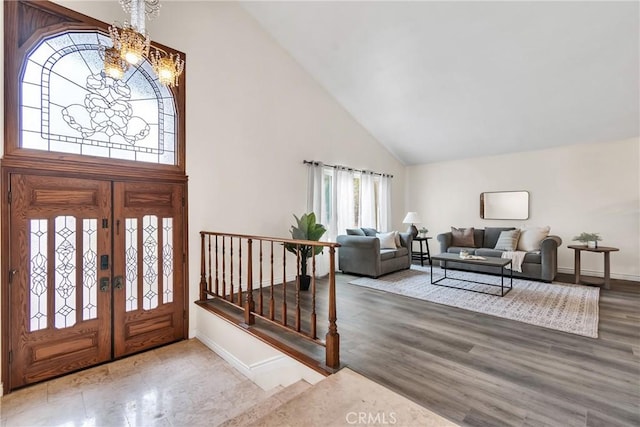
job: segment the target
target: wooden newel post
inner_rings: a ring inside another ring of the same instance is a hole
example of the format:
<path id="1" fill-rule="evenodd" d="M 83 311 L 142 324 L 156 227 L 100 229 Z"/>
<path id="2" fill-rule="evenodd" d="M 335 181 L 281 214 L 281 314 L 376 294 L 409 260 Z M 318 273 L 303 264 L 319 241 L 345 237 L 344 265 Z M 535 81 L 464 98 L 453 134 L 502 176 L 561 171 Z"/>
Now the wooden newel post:
<path id="1" fill-rule="evenodd" d="M 201 232 L 201 269 L 200 292 L 200 300 L 206 300 L 206 294 L 205 292 L 207 284 L 206 277 L 206 272 L 205 249 L 205 234 Z"/>
<path id="2" fill-rule="evenodd" d="M 253 265 L 252 256 L 252 239 L 247 239 L 247 285 L 244 312 L 245 323 L 248 325 L 253 325 L 255 322 L 253 292 L 253 286 L 252 282 L 253 280 L 252 263 Z"/>
<path id="3" fill-rule="evenodd" d="M 336 300 L 335 277 L 335 249 L 332 245 L 329 249 L 330 272 L 329 270 L 329 327 L 326 336 L 326 363 L 328 367 L 336 369 L 339 368 L 340 363 L 339 350 L 339 336 L 337 329 Z"/>

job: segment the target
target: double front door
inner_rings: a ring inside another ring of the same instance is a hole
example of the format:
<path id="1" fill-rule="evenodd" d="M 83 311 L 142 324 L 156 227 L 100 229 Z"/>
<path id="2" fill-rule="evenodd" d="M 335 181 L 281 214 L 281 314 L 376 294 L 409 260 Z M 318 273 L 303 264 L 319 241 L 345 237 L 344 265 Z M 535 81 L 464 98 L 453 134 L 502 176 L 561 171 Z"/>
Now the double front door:
<path id="1" fill-rule="evenodd" d="M 127 182 L 16 174 L 10 176 L 10 247 L 9 324 L 2 329 L 10 331 L 10 389 L 36 382 L 184 338 L 185 332 L 184 264 L 185 256 L 184 231 L 184 184 Z"/>

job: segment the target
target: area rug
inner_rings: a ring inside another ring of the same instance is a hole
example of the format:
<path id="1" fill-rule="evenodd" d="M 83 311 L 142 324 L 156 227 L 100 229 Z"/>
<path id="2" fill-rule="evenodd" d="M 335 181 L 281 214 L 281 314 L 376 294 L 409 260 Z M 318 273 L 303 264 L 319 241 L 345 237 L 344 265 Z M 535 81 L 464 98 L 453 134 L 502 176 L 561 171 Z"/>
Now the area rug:
<path id="1" fill-rule="evenodd" d="M 586 286 L 560 283 L 546 283 L 523 279 L 513 279 L 513 289 L 503 297 L 432 285 L 429 269 L 425 267 L 412 266 L 411 270 L 405 270 L 377 278 L 358 278 L 348 282 L 353 285 L 357 285 L 455 307 L 570 333 L 594 338 L 598 338 L 599 302 L 599 288 Z M 451 286 L 496 292 L 494 287 L 469 283 L 454 279 L 459 278 L 500 284 L 500 277 L 467 272 L 447 270 L 447 275 L 456 278 L 448 279 L 441 283 Z M 433 272 L 437 279 L 443 276 L 443 270 L 434 267 Z M 510 282 L 505 278 L 505 285 Z"/>

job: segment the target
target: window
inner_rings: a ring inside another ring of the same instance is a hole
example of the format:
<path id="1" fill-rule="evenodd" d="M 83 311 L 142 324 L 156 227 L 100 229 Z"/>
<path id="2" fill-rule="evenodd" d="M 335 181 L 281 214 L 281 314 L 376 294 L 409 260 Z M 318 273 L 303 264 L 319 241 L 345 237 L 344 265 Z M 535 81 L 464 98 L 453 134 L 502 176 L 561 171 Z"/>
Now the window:
<path id="1" fill-rule="evenodd" d="M 106 35 L 92 31 L 67 31 L 45 38 L 27 55 L 21 78 L 21 124 L 20 147 L 31 149 L 171 165 L 177 165 L 176 107 L 171 91 L 157 81 L 150 63 L 146 61 L 126 74 L 124 80 L 116 80 L 104 74 L 101 46 L 107 46 L 111 43 Z"/>
<path id="2" fill-rule="evenodd" d="M 363 188 L 363 172 L 351 171 L 346 179 L 352 191 L 347 191 L 339 186 L 345 181 L 337 182 L 333 167 L 325 167 L 323 176 L 322 221 L 324 225 L 331 224 L 332 220 L 336 220 L 340 224 L 337 228 L 370 227 L 379 230 L 386 230 L 388 225 L 383 223 L 383 216 L 382 211 L 390 202 L 386 193 L 383 201 L 383 193 L 380 188 L 382 179 L 390 178 L 376 174 L 369 174 L 372 186 L 366 192 Z M 335 199 L 337 203 L 334 209 L 333 203 Z M 344 200 L 345 196 L 350 200 Z M 342 216 L 342 220 L 337 219 Z"/>

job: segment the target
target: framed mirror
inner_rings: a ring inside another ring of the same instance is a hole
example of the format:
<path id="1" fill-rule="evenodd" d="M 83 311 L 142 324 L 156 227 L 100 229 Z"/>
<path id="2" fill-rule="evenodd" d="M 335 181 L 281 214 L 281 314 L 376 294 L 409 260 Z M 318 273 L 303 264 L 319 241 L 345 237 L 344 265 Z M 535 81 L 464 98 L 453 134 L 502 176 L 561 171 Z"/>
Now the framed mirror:
<path id="1" fill-rule="evenodd" d="M 529 218 L 529 191 L 505 191 L 503 192 L 483 192 L 480 196 L 480 217 L 484 219 L 517 220 L 525 220 Z"/>

